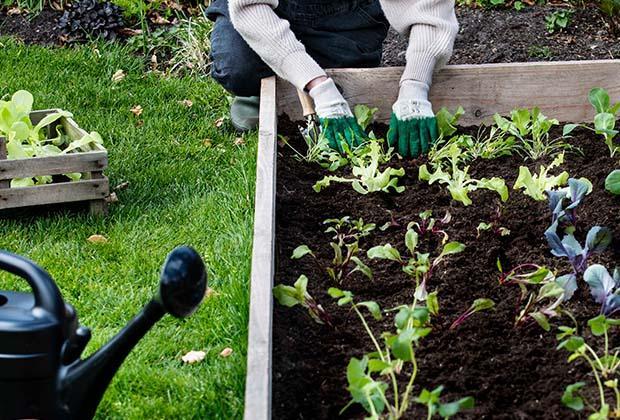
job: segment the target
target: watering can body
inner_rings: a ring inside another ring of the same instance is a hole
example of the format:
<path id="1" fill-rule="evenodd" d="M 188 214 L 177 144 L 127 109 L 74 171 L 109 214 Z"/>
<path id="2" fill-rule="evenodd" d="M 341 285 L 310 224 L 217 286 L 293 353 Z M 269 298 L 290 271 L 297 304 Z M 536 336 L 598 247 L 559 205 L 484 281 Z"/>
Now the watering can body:
<path id="1" fill-rule="evenodd" d="M 155 323 L 167 313 L 180 318 L 188 316 L 196 310 L 203 298 L 206 288 L 206 272 L 203 262 L 195 251 L 187 247 L 179 247 L 169 255 L 162 271 L 159 292 L 128 325 L 109 342 L 86 360 L 81 360 L 80 356 L 90 339 L 90 329 L 79 326 L 74 308 L 63 301 L 59 290 L 49 275 L 34 263 L 19 256 L 0 251 L 0 270 L 9 272 L 27 281 L 31 287 L 33 294 L 0 290 L 0 420 L 8 420 L 28 418 L 47 419 L 87 419 L 93 417 L 97 406 L 112 378 L 130 351 Z"/>

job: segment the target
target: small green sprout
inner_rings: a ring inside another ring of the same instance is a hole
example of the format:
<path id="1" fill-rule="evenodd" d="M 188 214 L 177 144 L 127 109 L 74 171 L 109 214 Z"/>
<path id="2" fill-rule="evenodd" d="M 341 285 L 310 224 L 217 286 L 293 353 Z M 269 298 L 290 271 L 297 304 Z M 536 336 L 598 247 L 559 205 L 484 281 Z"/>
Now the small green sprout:
<path id="1" fill-rule="evenodd" d="M 462 314 L 451 324 L 450 329 L 455 329 L 461 325 L 469 318 L 476 313 L 492 309 L 495 307 L 495 303 L 493 300 L 486 298 L 480 298 L 475 300 L 469 308 Z"/>
<path id="2" fill-rule="evenodd" d="M 323 308 L 307 291 L 308 278 L 304 275 L 301 275 L 295 283 L 294 286 L 280 285 L 275 286 L 273 290 L 274 296 L 281 305 L 291 308 L 299 305 L 307 309 L 309 314 L 314 321 L 319 324 L 324 324 L 329 326 L 333 326 L 329 315 Z"/>
<path id="3" fill-rule="evenodd" d="M 525 194 L 537 201 L 542 201 L 548 199 L 544 191 L 552 190 L 566 185 L 569 178 L 568 172 L 564 171 L 555 176 L 547 174 L 549 171 L 563 164 L 564 160 L 564 154 L 562 153 L 555 158 L 551 164 L 546 167 L 541 165 L 539 173 L 532 175 L 528 167 L 522 166 L 519 169 L 519 175 L 514 185 L 513 189 L 523 189 Z"/>

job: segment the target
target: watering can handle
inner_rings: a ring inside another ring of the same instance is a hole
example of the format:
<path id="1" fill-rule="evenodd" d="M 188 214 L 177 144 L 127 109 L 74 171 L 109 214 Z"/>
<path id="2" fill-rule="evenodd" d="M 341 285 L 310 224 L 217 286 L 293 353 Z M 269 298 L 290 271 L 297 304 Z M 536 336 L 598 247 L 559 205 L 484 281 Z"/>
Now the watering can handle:
<path id="1" fill-rule="evenodd" d="M 5 251 L 0 251 L 0 270 L 5 271 L 20 277 L 28 282 L 33 291 L 35 302 L 35 307 L 41 308 L 60 319 L 64 318 L 65 310 L 65 306 L 59 290 L 49 274 L 33 262 L 27 259 Z"/>

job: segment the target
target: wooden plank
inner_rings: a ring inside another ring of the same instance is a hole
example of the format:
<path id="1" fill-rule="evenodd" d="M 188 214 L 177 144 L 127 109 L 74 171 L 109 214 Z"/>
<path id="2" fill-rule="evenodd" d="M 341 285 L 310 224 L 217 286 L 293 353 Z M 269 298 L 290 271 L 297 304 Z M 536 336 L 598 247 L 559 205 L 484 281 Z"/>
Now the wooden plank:
<path id="1" fill-rule="evenodd" d="M 102 199 L 108 194 L 109 186 L 107 178 L 102 179 L 90 180 L 52 184 L 30 187 L 18 188 L 0 189 L 0 210 L 14 208 L 70 202 L 86 201 L 96 199 Z"/>
<path id="2" fill-rule="evenodd" d="M 78 153 L 48 157 L 0 161 L 0 180 L 29 177 L 40 175 L 53 175 L 76 172 L 85 172 L 100 171 L 108 166 L 108 161 L 107 152 L 86 152 L 84 153 Z"/>
<path id="3" fill-rule="evenodd" d="M 1 137 L 0 138 L 0 168 L 5 161 L 6 161 L 7 157 L 7 153 L 6 142 L 5 138 Z M 10 181 L 8 180 L 3 180 L 1 176 L 0 177 L 0 189 L 10 188 Z"/>
<path id="4" fill-rule="evenodd" d="M 272 314 L 273 306 L 272 291 L 275 272 L 274 262 L 275 228 L 276 163 L 277 127 L 276 96 L 276 78 L 272 77 L 263 80 L 261 94 L 255 206 L 254 233 L 252 263 L 249 332 L 244 420 L 271 420 L 272 346 Z"/>
<path id="5" fill-rule="evenodd" d="M 107 203 L 105 199 L 109 194 L 109 190 L 110 189 L 106 188 L 106 194 L 103 198 L 99 198 L 95 200 L 91 200 L 89 203 L 89 213 L 94 216 L 103 216 L 107 214 Z M 96 171 L 89 174 L 90 175 L 90 179 L 95 180 L 100 180 L 105 178 L 101 171 Z"/>
<path id="6" fill-rule="evenodd" d="M 609 93 L 613 100 L 620 101 L 620 59 L 592 61 L 491 64 L 481 65 L 460 65 L 448 66 L 436 73 L 430 96 L 435 110 L 445 107 L 453 110 L 462 105 L 467 113 L 459 120 L 462 125 L 477 125 L 491 120 L 494 113 L 506 115 L 514 108 L 524 107 L 531 108 L 539 106 L 544 114 L 564 122 L 591 122 L 595 113 L 588 101 L 588 94 L 592 87 L 604 87 Z M 403 68 L 378 68 L 374 69 L 336 69 L 328 72 L 343 89 L 345 98 L 352 104 L 365 104 L 379 108 L 376 120 L 388 123 L 393 102 L 397 99 L 399 82 Z M 278 81 L 278 114 L 288 114 L 293 121 L 302 121 L 301 109 L 295 88 L 288 83 Z"/>

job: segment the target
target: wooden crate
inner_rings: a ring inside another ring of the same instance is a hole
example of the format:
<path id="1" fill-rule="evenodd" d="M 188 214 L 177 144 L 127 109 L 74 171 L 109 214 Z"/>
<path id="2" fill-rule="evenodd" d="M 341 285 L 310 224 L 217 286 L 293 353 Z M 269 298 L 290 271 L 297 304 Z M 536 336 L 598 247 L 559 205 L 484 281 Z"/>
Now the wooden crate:
<path id="1" fill-rule="evenodd" d="M 463 105 L 466 113 L 460 120 L 461 125 L 478 125 L 489 121 L 495 112 L 506 116 L 512 109 L 539 106 L 544 114 L 564 122 L 591 122 L 595 113 L 588 101 L 588 93 L 592 87 L 604 87 L 615 102 L 620 101 L 620 60 L 602 60 L 598 61 L 447 66 L 436 74 L 430 96 L 435 109 L 446 107 L 451 110 Z M 248 352 L 244 420 L 267 420 L 271 418 L 273 281 L 275 273 L 276 170 L 277 158 L 277 124 L 279 115 L 286 114 L 294 121 L 302 121 L 302 110 L 294 87 L 282 80 L 273 77 L 262 80 L 256 189 Z M 342 88 L 345 97 L 351 104 L 363 104 L 378 108 L 377 121 L 388 122 L 392 104 L 397 98 L 402 68 L 380 68 L 376 69 L 341 69 L 328 72 Z"/>
<path id="2" fill-rule="evenodd" d="M 102 173 L 108 163 L 107 153 L 104 148 L 99 151 L 27 159 L 7 160 L 6 142 L 4 138 L 0 137 L 0 217 L 13 210 L 28 207 L 67 203 L 84 202 L 88 203 L 91 214 L 99 215 L 106 214 L 107 206 L 105 199 L 109 194 L 109 181 Z M 83 176 L 81 180 L 73 182 L 69 181 L 37 186 L 18 188 L 10 188 L 10 180 L 16 178 L 63 174 L 63 173 L 81 172 Z M 49 128 L 50 133 L 57 125 L 61 125 L 67 135 L 73 140 L 78 140 L 88 133 L 82 129 L 70 118 L 61 118 L 56 124 Z M 47 115 L 58 110 L 51 110 L 33 111 L 30 115 L 32 123 L 36 124 Z"/>

